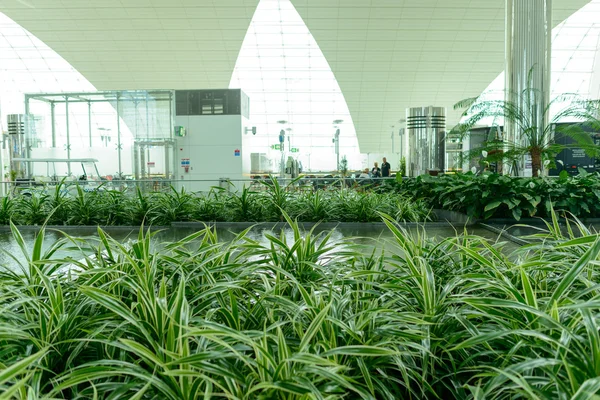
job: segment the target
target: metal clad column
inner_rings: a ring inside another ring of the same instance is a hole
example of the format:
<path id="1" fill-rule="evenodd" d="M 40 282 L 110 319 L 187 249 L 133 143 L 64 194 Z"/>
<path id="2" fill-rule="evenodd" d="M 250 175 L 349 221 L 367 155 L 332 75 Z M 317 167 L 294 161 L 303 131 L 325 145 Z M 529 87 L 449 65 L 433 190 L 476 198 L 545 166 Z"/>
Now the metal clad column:
<path id="1" fill-rule="evenodd" d="M 407 146 L 405 151 L 407 174 L 409 176 L 416 176 L 427 173 L 431 171 L 443 172 L 444 168 L 445 150 L 445 144 L 444 140 L 445 130 L 445 108 L 429 106 L 430 107 L 417 107 L 406 109 L 407 137 Z"/>
<path id="2" fill-rule="evenodd" d="M 505 79 L 505 100 L 515 102 L 526 114 L 531 126 L 536 126 L 539 133 L 548 122 L 544 113 L 545 108 L 549 102 L 550 92 L 552 15 L 552 0 L 506 0 Z M 520 140 L 520 133 L 514 123 L 505 122 L 506 139 L 510 142 Z M 517 173 L 523 176 L 523 162 Z"/>

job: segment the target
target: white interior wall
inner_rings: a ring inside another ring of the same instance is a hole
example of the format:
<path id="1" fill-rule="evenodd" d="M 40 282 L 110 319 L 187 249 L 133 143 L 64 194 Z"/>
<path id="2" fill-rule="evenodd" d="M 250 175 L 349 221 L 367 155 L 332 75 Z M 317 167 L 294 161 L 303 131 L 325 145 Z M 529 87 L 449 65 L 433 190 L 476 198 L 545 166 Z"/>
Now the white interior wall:
<path id="1" fill-rule="evenodd" d="M 175 150 L 175 177 L 179 180 L 178 186 L 189 191 L 208 191 L 213 186 L 219 186 L 219 178 L 228 178 L 236 184 L 243 179 L 242 134 L 243 124 L 241 115 L 207 115 L 203 116 L 175 116 L 175 125 L 185 127 L 187 136 L 177 138 Z M 182 159 L 190 159 L 189 171 L 185 173 L 185 169 L 181 164 Z M 235 150 L 240 150 L 240 156 L 235 156 Z"/>

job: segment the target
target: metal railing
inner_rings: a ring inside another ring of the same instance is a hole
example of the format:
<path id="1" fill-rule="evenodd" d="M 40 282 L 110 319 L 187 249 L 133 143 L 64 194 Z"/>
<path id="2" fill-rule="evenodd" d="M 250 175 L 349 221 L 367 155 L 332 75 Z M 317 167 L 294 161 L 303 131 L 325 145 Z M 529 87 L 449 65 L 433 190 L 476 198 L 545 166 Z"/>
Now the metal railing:
<path id="1" fill-rule="evenodd" d="M 352 188 L 363 188 L 381 185 L 388 181 L 394 181 L 396 178 L 356 178 L 333 176 L 320 177 L 308 176 L 293 178 L 266 177 L 262 176 L 253 178 L 239 179 L 222 178 L 216 179 L 181 180 L 177 179 L 111 180 L 92 181 L 82 180 L 58 180 L 42 181 L 28 180 L 6 181 L 0 182 L 0 197 L 13 195 L 41 193 L 51 193 L 59 187 L 66 192 L 76 193 L 78 186 L 84 191 L 106 190 L 129 191 L 135 192 L 138 188 L 143 192 L 161 192 L 184 189 L 191 192 L 207 192 L 211 190 L 225 190 L 234 192 L 240 190 L 244 187 L 249 187 L 253 190 L 267 190 L 272 178 L 277 181 L 280 185 L 291 191 L 304 190 L 317 190 L 338 189 L 343 187 Z"/>

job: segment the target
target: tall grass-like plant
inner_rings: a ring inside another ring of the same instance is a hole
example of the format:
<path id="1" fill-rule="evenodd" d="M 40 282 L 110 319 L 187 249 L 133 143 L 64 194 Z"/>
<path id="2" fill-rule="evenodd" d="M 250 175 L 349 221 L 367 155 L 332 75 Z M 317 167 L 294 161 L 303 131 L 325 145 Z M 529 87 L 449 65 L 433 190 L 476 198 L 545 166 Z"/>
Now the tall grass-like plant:
<path id="1" fill-rule="evenodd" d="M 71 202 L 67 194 L 65 186 L 65 179 L 64 179 L 53 187 L 48 199 L 48 207 L 53 210 L 52 217 L 49 223 L 56 225 L 60 225 L 67 224 L 71 215 Z"/>
<path id="2" fill-rule="evenodd" d="M 47 217 L 50 210 L 49 203 L 49 195 L 42 193 L 33 193 L 27 196 L 23 195 L 16 198 L 14 219 L 20 224 L 27 225 L 38 225 L 43 224 Z"/>
<path id="3" fill-rule="evenodd" d="M 225 188 L 212 187 L 208 193 L 198 196 L 195 200 L 195 207 L 193 215 L 193 220 L 198 221 L 226 221 L 228 212 L 227 205 L 227 194 Z"/>
<path id="4" fill-rule="evenodd" d="M 286 185 L 282 186 L 276 177 L 270 176 L 269 180 L 264 180 L 260 181 L 267 187 L 266 196 L 269 202 L 268 212 L 277 220 L 282 221 L 284 220 L 283 211 L 287 209 L 288 203 L 292 195 L 291 191 L 290 189 L 299 178 L 290 182 Z"/>
<path id="5" fill-rule="evenodd" d="M 341 205 L 335 202 L 330 193 L 317 190 L 304 193 L 297 199 L 297 216 L 301 219 L 307 221 L 338 221 L 342 220 L 342 216 L 340 212 Z"/>
<path id="6" fill-rule="evenodd" d="M 148 194 L 144 193 L 140 187 L 136 185 L 134 198 L 130 205 L 127 209 L 129 215 L 127 219 L 134 225 L 139 225 L 147 222 L 150 217 L 150 214 L 153 209 L 152 197 Z"/>
<path id="7" fill-rule="evenodd" d="M 13 217 L 15 210 L 15 201 L 9 197 L 2 197 L 0 201 L 0 225 L 8 225 Z"/>
<path id="8" fill-rule="evenodd" d="M 75 225 L 96 225 L 102 222 L 105 212 L 106 203 L 102 199 L 102 195 L 99 191 L 86 192 L 80 185 L 76 185 L 76 194 L 71 202 L 69 223 Z"/>
<path id="9" fill-rule="evenodd" d="M 260 221 L 263 217 L 265 208 L 264 203 L 266 199 L 260 193 L 252 191 L 251 187 L 244 185 L 242 188 L 241 192 L 226 197 L 226 212 L 229 214 L 228 219 L 232 221 L 247 221 L 251 222 Z"/>
<path id="10" fill-rule="evenodd" d="M 188 221 L 193 220 L 194 206 L 195 197 L 191 193 L 187 192 L 182 187 L 181 191 L 177 191 L 174 187 L 171 187 L 171 191 L 166 193 L 158 193 L 153 196 L 153 205 L 151 210 L 149 213 L 151 223 L 157 225 L 167 225 L 174 221 Z"/>
<path id="11" fill-rule="evenodd" d="M 47 246 L 43 227 L 30 247 L 14 225 L 13 238 L 24 255 L 0 271 L 0 386 L 3 395 L 17 398 L 312 399 L 354 398 L 359 399 L 590 399 L 599 394 L 600 355 L 598 318 L 600 238 L 575 219 L 567 229 L 560 228 L 556 214 L 532 244 L 506 255 L 501 244 L 466 233 L 438 240 L 428 238 L 424 227 L 411 232 L 397 225 L 393 216 L 382 216 L 391 234 L 390 244 L 373 247 L 334 237 L 332 232 L 302 231 L 292 217 L 282 213 L 291 231 L 266 235 L 264 240 L 256 240 L 246 229 L 229 242 L 221 242 L 215 229 L 205 228 L 181 240 L 155 247 L 156 235 L 141 228 L 137 237 L 126 244 L 112 239 L 101 228 L 95 241 L 67 237 Z"/>
<path id="12" fill-rule="evenodd" d="M 131 215 L 131 209 L 136 209 L 136 207 L 132 204 L 136 199 L 128 197 L 126 193 L 120 190 L 107 190 L 100 193 L 104 206 L 105 214 L 103 224 L 108 225 L 125 225 L 132 224 Z"/>

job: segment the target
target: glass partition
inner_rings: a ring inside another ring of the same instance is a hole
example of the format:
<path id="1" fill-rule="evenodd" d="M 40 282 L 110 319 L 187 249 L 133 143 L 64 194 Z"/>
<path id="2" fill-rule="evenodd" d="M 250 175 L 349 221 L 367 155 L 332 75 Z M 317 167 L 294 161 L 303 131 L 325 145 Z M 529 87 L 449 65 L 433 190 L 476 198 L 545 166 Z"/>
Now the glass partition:
<path id="1" fill-rule="evenodd" d="M 32 159 L 59 159 L 68 161 L 56 165 L 56 178 L 78 179 L 68 160 L 86 158 L 97 159 L 98 178 L 107 180 L 152 179 L 172 180 L 173 123 L 174 105 L 174 90 L 150 90 L 145 91 L 113 91 L 78 93 L 46 93 L 25 95 L 25 106 L 29 121 L 26 128 L 27 156 Z M 43 163 L 31 162 L 26 173 L 30 178 L 47 175 L 47 168 Z"/>

